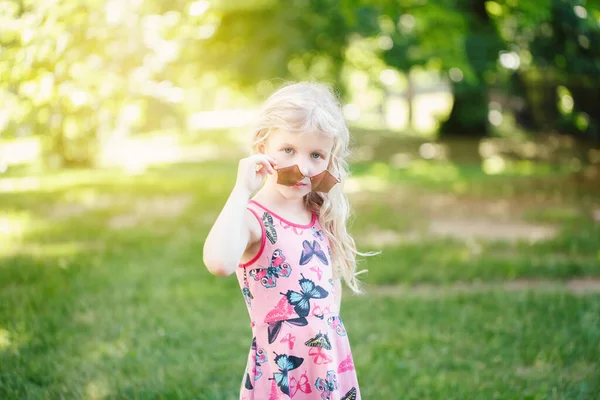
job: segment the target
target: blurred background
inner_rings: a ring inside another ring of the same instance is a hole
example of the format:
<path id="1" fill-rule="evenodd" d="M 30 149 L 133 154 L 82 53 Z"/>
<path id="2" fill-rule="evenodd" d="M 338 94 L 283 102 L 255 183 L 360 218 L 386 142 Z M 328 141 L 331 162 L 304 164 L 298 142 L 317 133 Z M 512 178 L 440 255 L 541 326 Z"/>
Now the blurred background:
<path id="1" fill-rule="evenodd" d="M 251 337 L 249 321 L 236 280 L 210 276 L 202 262 L 203 241 L 233 186 L 239 158 L 248 154 L 249 126 L 262 101 L 287 81 L 314 80 L 334 84 L 353 137 L 352 176 L 344 185 L 355 211 L 350 230 L 362 251 L 381 250 L 382 254 L 363 261 L 365 296 L 344 295 L 342 311 L 350 339 L 364 399 L 600 399 L 600 0 L 195 0 L 0 0 L 0 399 L 108 398 L 237 399 Z"/>

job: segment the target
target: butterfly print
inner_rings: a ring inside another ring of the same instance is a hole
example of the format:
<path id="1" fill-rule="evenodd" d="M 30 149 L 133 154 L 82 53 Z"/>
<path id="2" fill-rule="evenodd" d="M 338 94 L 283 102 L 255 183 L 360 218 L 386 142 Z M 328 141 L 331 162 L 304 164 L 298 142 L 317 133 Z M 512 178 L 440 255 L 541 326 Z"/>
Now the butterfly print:
<path id="1" fill-rule="evenodd" d="M 312 338 L 305 342 L 305 345 L 309 347 L 316 347 L 323 348 L 327 350 L 331 350 L 332 349 L 330 340 L 329 339 L 326 333 L 324 334 L 323 335 L 320 331 L 314 338 Z"/>
<path id="2" fill-rule="evenodd" d="M 262 218 L 265 229 L 266 236 L 271 243 L 271 244 L 275 244 L 277 240 L 277 232 L 274 226 L 273 219 L 271 215 L 269 213 L 265 212 Z"/>
<path id="3" fill-rule="evenodd" d="M 258 380 L 262 375 L 262 371 L 260 366 L 268 361 L 266 351 L 262 348 L 257 348 L 256 341 L 256 337 L 254 337 L 252 343 L 251 349 L 255 352 L 255 365 L 253 369 L 254 381 Z"/>
<path id="4" fill-rule="evenodd" d="M 326 354 L 322 347 L 311 347 L 309 350 L 308 355 L 312 357 L 314 357 L 313 362 L 318 365 L 323 364 L 328 364 L 332 362 L 333 360 L 330 356 Z"/>
<path id="5" fill-rule="evenodd" d="M 357 389 L 354 387 L 353 387 L 340 399 L 343 400 L 356 400 L 357 396 Z"/>
<path id="6" fill-rule="evenodd" d="M 293 398 L 298 391 L 308 394 L 313 393 L 307 376 L 306 371 L 301 375 L 299 380 L 297 380 L 292 376 L 289 381 L 291 394 Z"/>
<path id="7" fill-rule="evenodd" d="M 293 349 L 295 343 L 296 337 L 291 334 L 292 333 L 288 333 L 285 337 L 281 339 L 280 343 L 288 343 L 288 346 L 290 350 L 294 350 Z"/>
<path id="8" fill-rule="evenodd" d="M 325 379 L 321 378 L 317 378 L 315 385 L 318 390 L 322 392 L 321 397 L 322 400 L 331 400 L 331 393 L 335 390 L 339 390 L 339 384 L 337 380 L 337 376 L 333 370 L 329 370 Z"/>
<path id="9" fill-rule="evenodd" d="M 243 294 L 248 307 L 251 307 L 251 300 L 254 298 L 251 293 L 249 287 L 245 287 L 241 290 Z"/>
<path id="10" fill-rule="evenodd" d="M 251 270 L 250 274 L 256 281 L 260 281 L 263 286 L 267 288 L 271 288 L 276 287 L 278 277 L 289 277 L 292 270 L 289 263 L 285 262 L 286 259 L 281 250 L 278 249 L 273 252 L 271 259 L 269 268 L 260 268 Z"/>
<path id="11" fill-rule="evenodd" d="M 271 345 L 278 337 L 282 327 L 284 323 L 285 323 L 291 326 L 305 326 L 309 323 L 305 317 L 301 317 L 299 318 L 295 318 L 286 320 L 282 320 L 269 323 L 268 330 L 268 341 Z"/>
<path id="12" fill-rule="evenodd" d="M 289 290 L 284 294 L 292 306 L 294 306 L 294 310 L 299 317 L 305 317 L 309 315 L 310 311 L 310 299 L 322 299 L 328 297 L 328 292 L 320 286 L 314 284 L 314 282 L 306 278 L 301 274 L 302 278 L 299 282 L 301 289 L 300 293 L 295 291 Z"/>
<path id="13" fill-rule="evenodd" d="M 305 240 L 303 242 L 303 248 L 300 259 L 299 264 L 302 265 L 306 265 L 315 255 L 324 265 L 328 265 L 327 257 L 321 247 L 318 242 L 313 240 L 311 245 L 310 241 Z"/>
<path id="14" fill-rule="evenodd" d="M 269 398 L 269 400 L 280 400 L 280 396 L 279 394 L 280 392 L 278 391 L 277 384 L 275 380 L 272 381 L 272 383 Z"/>
<path id="15" fill-rule="evenodd" d="M 320 319 L 324 319 L 324 314 L 328 314 L 332 311 L 330 311 L 330 306 L 327 306 L 323 309 L 321 309 L 321 307 L 317 305 L 313 310 L 312 315 Z"/>
<path id="16" fill-rule="evenodd" d="M 278 386 L 281 391 L 288 396 L 290 396 L 290 390 L 288 376 L 290 371 L 296 369 L 302 365 L 304 359 L 299 357 L 283 354 L 277 355 L 275 352 L 275 362 L 279 368 L 279 372 L 273 373 L 274 377 L 268 379 L 274 379 Z"/>
<path id="17" fill-rule="evenodd" d="M 323 273 L 322 269 L 320 267 L 316 266 L 312 267 L 311 266 L 310 270 L 316 273 L 319 281 L 321 280 Z"/>
<path id="18" fill-rule="evenodd" d="M 268 323 L 268 341 L 270 345 L 276 340 L 280 332 L 284 322 L 293 326 L 306 326 L 308 322 L 305 317 L 293 318 L 295 315 L 293 307 L 289 303 L 285 294 L 280 300 L 273 310 L 268 313 L 265 318 L 265 322 Z"/>
<path id="19" fill-rule="evenodd" d="M 246 376 L 244 380 L 244 387 L 249 390 L 253 390 L 253 387 L 250 379 L 250 375 L 246 372 Z"/>
<path id="20" fill-rule="evenodd" d="M 352 359 L 351 355 L 349 354 L 339 365 L 337 371 L 339 373 L 345 372 L 348 371 L 353 371 L 355 368 Z"/>
<path id="21" fill-rule="evenodd" d="M 321 241 L 325 240 L 324 239 L 324 235 L 322 231 L 323 230 L 317 230 L 316 227 L 312 226 L 313 236 L 317 238 Z"/>
<path id="22" fill-rule="evenodd" d="M 331 328 L 335 330 L 337 334 L 341 336 L 345 336 L 346 335 L 346 331 L 342 321 L 340 317 L 336 316 L 332 316 L 328 318 L 328 323 Z"/>

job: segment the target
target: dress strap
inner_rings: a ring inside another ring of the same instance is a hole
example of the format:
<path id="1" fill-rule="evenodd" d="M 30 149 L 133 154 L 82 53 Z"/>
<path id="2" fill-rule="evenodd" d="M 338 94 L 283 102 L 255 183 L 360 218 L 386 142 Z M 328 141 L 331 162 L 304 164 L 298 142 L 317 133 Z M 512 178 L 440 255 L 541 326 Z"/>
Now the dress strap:
<path id="1" fill-rule="evenodd" d="M 261 244 L 258 252 L 252 259 L 245 263 L 239 265 L 239 267 L 244 268 L 244 274 L 246 274 L 246 268 L 254 263 L 262 254 L 266 244 L 266 230 L 260 214 L 259 208 L 253 206 L 251 202 L 247 205 L 247 209 L 254 215 L 258 222 L 261 228 Z"/>

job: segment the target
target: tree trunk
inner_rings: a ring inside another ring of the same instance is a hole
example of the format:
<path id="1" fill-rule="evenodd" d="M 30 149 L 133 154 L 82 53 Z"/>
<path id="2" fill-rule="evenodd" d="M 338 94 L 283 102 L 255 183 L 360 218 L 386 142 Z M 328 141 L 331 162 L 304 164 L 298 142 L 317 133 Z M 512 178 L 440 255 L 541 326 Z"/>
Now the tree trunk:
<path id="1" fill-rule="evenodd" d="M 471 85 L 464 82 L 453 84 L 454 101 L 450 115 L 440 128 L 440 137 L 453 136 L 479 138 L 487 136 L 488 132 L 488 87 L 480 85 Z"/>
<path id="2" fill-rule="evenodd" d="M 440 136 L 458 136 L 478 138 L 487 136 L 489 132 L 488 113 L 488 86 L 484 77 L 486 70 L 494 68 L 501 42 L 498 33 L 485 8 L 485 0 L 471 0 L 459 3 L 458 7 L 464 10 L 467 19 L 468 35 L 465 41 L 466 57 L 474 77 L 465 76 L 464 80 L 453 84 L 454 103 L 449 118 L 440 126 Z"/>

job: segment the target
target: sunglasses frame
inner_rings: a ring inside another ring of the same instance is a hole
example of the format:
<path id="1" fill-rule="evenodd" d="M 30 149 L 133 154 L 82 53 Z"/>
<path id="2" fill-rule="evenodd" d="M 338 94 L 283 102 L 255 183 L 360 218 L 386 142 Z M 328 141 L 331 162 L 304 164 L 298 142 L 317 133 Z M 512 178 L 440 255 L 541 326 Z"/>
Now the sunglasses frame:
<path id="1" fill-rule="evenodd" d="M 278 173 L 277 183 L 286 186 L 294 186 L 305 178 L 309 178 L 311 182 L 311 190 L 313 191 L 325 193 L 329 192 L 335 185 L 341 182 L 341 180 L 330 173 L 327 169 L 320 173 L 311 177 L 303 175 L 297 164 L 291 166 L 275 169 Z M 288 176 L 284 175 L 283 178 L 279 173 L 279 171 L 290 171 Z"/>

